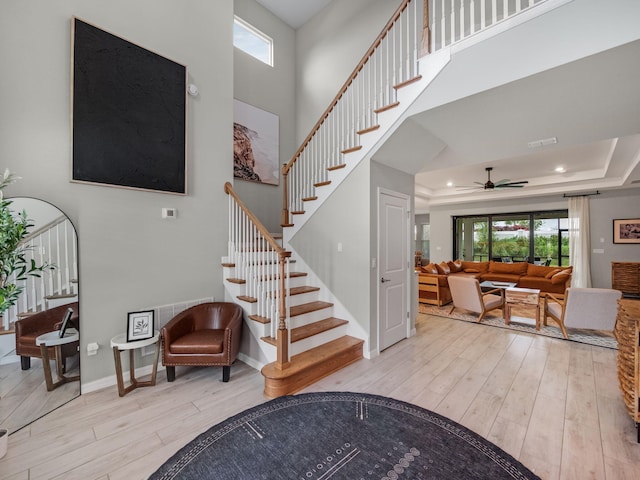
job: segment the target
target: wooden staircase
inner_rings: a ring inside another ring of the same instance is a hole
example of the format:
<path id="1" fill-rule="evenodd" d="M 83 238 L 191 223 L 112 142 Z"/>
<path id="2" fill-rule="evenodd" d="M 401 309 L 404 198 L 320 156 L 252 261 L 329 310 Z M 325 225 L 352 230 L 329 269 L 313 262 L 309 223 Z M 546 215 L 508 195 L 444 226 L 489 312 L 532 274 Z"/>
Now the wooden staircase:
<path id="1" fill-rule="evenodd" d="M 290 347 L 292 355 L 288 363 L 282 369 L 275 360 L 263 367 L 261 371 L 265 379 L 265 395 L 270 398 L 292 394 L 328 375 L 362 358 L 364 341 L 346 334 L 348 321 L 333 316 L 333 303 L 317 300 L 322 290 L 318 287 L 306 284 L 307 273 L 301 272 L 291 272 L 288 279 L 296 285 L 290 287 L 288 298 L 290 302 L 289 315 Z M 229 291 L 235 291 L 235 301 L 245 309 L 247 321 L 259 324 L 259 330 L 269 331 L 271 321 L 267 317 L 251 314 L 251 306 L 256 299 L 243 294 L 242 287 L 246 282 L 234 271 L 235 265 L 226 263 L 223 265 L 228 276 L 225 281 Z M 277 339 L 270 335 L 260 336 L 260 341 L 270 346 L 271 353 L 269 357 L 275 359 Z"/>

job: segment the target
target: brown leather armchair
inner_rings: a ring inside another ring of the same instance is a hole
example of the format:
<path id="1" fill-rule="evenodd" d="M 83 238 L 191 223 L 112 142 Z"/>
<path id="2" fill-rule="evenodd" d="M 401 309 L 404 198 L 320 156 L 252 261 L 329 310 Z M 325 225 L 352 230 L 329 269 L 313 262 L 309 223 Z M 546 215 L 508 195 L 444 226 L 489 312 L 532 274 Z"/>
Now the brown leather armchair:
<path id="1" fill-rule="evenodd" d="M 168 382 L 175 381 L 175 366 L 181 365 L 192 366 L 223 366 L 223 382 L 228 382 L 230 374 L 230 367 L 239 353 L 243 322 L 243 310 L 238 304 L 227 302 L 211 302 L 197 305 L 181 312 L 168 322 L 161 330 L 162 343 L 162 363 L 166 368 Z"/>
<path id="2" fill-rule="evenodd" d="M 36 345 L 35 341 L 37 337 L 45 333 L 60 329 L 63 318 L 68 308 L 72 308 L 74 312 L 71 317 L 71 320 L 76 327 L 79 327 L 79 306 L 78 302 L 73 302 L 30 315 L 15 322 L 15 331 L 16 355 L 21 356 L 21 366 L 22 370 L 28 370 L 31 365 L 31 357 L 42 358 L 40 346 Z M 66 358 L 77 354 L 79 342 L 75 342 L 62 346 L 62 359 L 58 359 L 64 367 Z M 55 358 L 55 348 L 50 346 L 49 351 L 50 358 Z"/>

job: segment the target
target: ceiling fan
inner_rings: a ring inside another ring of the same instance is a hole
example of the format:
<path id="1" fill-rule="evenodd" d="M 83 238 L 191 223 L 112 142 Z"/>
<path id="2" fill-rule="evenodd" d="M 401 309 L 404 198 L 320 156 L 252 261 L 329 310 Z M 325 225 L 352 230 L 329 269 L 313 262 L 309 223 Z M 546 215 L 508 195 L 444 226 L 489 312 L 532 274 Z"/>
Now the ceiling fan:
<path id="1" fill-rule="evenodd" d="M 506 188 L 521 188 L 529 181 L 520 181 L 512 182 L 508 179 L 503 179 L 496 182 L 495 183 L 491 181 L 491 172 L 493 169 L 493 167 L 486 167 L 485 169 L 487 172 L 487 181 L 483 183 L 481 182 L 473 182 L 478 186 L 474 186 L 460 187 L 461 188 L 473 188 L 477 189 L 481 188 L 485 190 L 490 190 Z"/>

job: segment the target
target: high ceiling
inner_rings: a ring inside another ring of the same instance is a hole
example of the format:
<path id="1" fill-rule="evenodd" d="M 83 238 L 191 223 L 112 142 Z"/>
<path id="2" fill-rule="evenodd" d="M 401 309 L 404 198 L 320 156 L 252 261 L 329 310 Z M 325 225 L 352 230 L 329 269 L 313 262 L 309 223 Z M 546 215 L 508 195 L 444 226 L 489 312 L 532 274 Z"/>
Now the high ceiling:
<path id="1" fill-rule="evenodd" d="M 434 205 L 601 190 L 640 187 L 640 89 L 637 84 L 640 77 L 640 40 L 615 48 L 432 108 L 409 118 L 374 155 L 374 159 L 393 166 L 402 158 L 408 166 L 400 169 L 416 174 L 416 213 L 426 212 Z M 328 4 L 331 0 L 256 0 L 294 28 L 298 28 Z M 488 191 L 456 188 L 486 181 L 486 167 L 493 167 L 492 180 L 529 181 L 525 188 Z M 557 143 L 535 148 L 527 146 L 531 142 L 549 138 L 557 138 Z M 446 73 L 438 79 L 447 83 Z M 557 167 L 565 168 L 563 172 L 556 172 Z"/>
<path id="2" fill-rule="evenodd" d="M 330 0 L 255 0 L 290 26 L 295 29 L 299 28 L 317 13 L 332 1 Z"/>

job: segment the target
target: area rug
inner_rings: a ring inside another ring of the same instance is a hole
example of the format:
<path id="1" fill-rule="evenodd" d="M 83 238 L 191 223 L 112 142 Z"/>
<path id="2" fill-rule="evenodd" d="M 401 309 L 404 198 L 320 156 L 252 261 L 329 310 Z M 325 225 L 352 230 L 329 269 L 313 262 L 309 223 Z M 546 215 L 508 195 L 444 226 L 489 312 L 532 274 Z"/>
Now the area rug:
<path id="1" fill-rule="evenodd" d="M 535 329 L 535 319 L 517 315 L 512 315 L 510 325 L 506 325 L 502 316 L 502 312 L 498 310 L 494 310 L 487 313 L 483 319 L 481 324 L 534 334 L 542 335 L 565 340 L 559 327 L 554 325 L 549 320 L 547 326 L 542 325 L 539 331 Z M 571 341 L 613 349 L 618 349 L 617 340 L 610 333 L 591 330 L 573 329 L 568 329 L 569 339 Z M 449 315 L 451 304 L 441 307 L 431 305 L 419 304 L 419 312 L 422 313 L 471 322 L 476 323 L 478 316 L 471 313 L 467 313 L 463 310 L 457 309 Z"/>
<path id="2" fill-rule="evenodd" d="M 245 411 L 211 428 L 181 449 L 151 476 L 150 480 L 189 479 L 275 479 L 310 480 L 344 479 L 348 480 L 461 479 L 535 479 L 539 478 L 507 453 L 468 429 L 446 418 L 417 406 L 385 397 L 358 393 L 328 392 L 281 397 Z"/>

